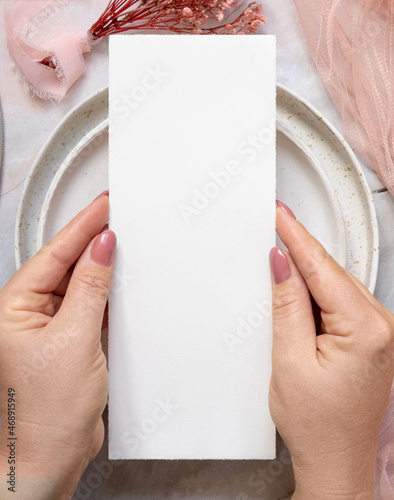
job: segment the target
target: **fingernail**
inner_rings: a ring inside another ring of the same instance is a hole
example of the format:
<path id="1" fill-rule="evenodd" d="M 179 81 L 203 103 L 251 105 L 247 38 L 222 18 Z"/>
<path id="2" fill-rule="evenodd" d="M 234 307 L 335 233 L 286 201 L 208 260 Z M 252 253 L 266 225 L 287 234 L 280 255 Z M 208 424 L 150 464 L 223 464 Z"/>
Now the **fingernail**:
<path id="1" fill-rule="evenodd" d="M 272 274 L 274 278 L 275 284 L 279 284 L 284 282 L 290 278 L 291 272 L 287 257 L 285 253 L 278 247 L 273 247 L 270 252 L 270 263 Z"/>
<path id="2" fill-rule="evenodd" d="M 97 237 L 95 241 L 91 250 L 91 258 L 97 263 L 104 266 L 108 267 L 112 262 L 114 255 L 116 247 L 116 236 L 114 232 L 110 230 L 106 230 Z"/>
<path id="3" fill-rule="evenodd" d="M 294 214 L 290 208 L 282 202 L 278 200 L 276 200 L 276 202 L 277 206 L 284 210 L 285 212 L 293 218 L 296 219 L 295 215 Z"/>
<path id="4" fill-rule="evenodd" d="M 96 197 L 93 201 L 94 201 L 103 196 L 107 195 L 107 196 L 109 195 L 109 191 L 107 190 L 105 191 L 104 191 Z"/>

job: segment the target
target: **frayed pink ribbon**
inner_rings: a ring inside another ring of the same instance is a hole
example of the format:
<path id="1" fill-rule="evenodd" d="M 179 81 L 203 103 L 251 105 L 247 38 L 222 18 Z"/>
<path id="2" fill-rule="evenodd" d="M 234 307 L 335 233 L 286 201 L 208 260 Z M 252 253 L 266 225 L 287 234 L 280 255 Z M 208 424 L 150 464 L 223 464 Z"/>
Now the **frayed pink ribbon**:
<path id="1" fill-rule="evenodd" d="M 62 99 L 68 90 L 85 71 L 85 65 L 83 53 L 91 50 L 93 39 L 89 34 L 73 33 L 63 34 L 47 42 L 43 48 L 36 47 L 28 41 L 26 36 L 58 8 L 64 5 L 69 0 L 42 0 L 36 1 L 22 0 L 13 2 L 5 8 L 4 14 L 7 42 L 9 51 L 14 61 L 18 67 L 27 87 L 36 95 L 43 99 L 58 101 Z M 56 65 L 56 70 L 39 63 L 49 56 Z"/>

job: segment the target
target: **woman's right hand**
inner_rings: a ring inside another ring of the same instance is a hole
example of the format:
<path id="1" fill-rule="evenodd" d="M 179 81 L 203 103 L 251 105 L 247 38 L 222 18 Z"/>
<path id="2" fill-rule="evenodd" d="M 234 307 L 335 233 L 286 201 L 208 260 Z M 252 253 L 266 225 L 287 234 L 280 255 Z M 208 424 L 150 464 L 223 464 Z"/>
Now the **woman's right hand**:
<path id="1" fill-rule="evenodd" d="M 377 301 L 360 282 L 339 266 L 320 244 L 294 217 L 291 210 L 279 203 L 276 216 L 277 232 L 288 249 L 288 254 L 275 247 L 272 251 L 274 341 L 273 346 L 273 368 L 270 391 L 270 407 L 273 419 L 292 456 L 297 489 L 292 500 L 317 500 L 334 499 L 371 500 L 375 498 L 374 487 L 375 452 L 381 424 L 388 401 L 394 373 L 394 316 Z M 311 300 L 311 294 L 321 311 L 321 327 L 317 336 Z"/>

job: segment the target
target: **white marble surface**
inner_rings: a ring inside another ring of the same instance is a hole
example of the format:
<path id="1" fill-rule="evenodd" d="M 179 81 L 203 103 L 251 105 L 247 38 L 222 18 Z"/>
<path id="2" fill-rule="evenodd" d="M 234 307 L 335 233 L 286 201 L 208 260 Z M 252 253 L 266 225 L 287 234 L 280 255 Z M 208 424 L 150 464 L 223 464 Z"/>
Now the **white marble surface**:
<path id="1" fill-rule="evenodd" d="M 285 498 L 292 490 L 292 473 L 284 451 L 276 462 L 217 462 L 195 461 L 183 463 L 177 462 L 137 462 L 120 465 L 108 464 L 105 447 L 84 476 L 75 498 L 80 500 L 89 499 L 151 499 L 177 498 L 250 500 L 259 498 L 267 500 Z M 4 285 L 15 271 L 14 256 L 14 228 L 17 205 L 27 173 L 36 155 L 49 134 L 64 115 L 84 98 L 106 85 L 108 81 L 107 68 L 108 61 L 107 42 L 102 41 L 87 58 L 87 72 L 71 90 L 65 100 L 58 104 L 45 103 L 25 93 L 7 53 L 3 17 L 0 21 L 0 96 L 4 115 L 5 137 L 5 153 L 1 178 L 0 201 L 0 286 Z M 307 47 L 292 0 L 265 0 L 264 11 L 270 20 L 261 32 L 277 34 L 278 56 L 277 80 L 308 100 L 342 132 L 341 120 L 317 73 Z M 394 311 L 394 267 L 393 263 L 394 235 L 393 229 L 394 215 L 394 200 L 386 191 L 375 174 L 365 166 L 366 174 L 374 194 L 380 229 L 380 262 L 376 296 L 387 307 Z M 84 31 L 93 23 L 107 4 L 107 0 L 98 0 L 87 2 L 72 0 L 69 6 L 53 17 L 41 34 L 43 39 L 65 31 Z M 3 0 L 0 4 L 0 13 L 7 2 Z"/>

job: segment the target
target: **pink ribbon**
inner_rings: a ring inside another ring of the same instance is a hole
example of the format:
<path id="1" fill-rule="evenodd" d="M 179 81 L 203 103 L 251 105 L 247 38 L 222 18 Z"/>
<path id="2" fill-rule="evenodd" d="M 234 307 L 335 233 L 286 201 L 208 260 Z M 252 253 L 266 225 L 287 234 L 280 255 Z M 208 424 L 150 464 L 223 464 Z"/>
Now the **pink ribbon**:
<path id="1" fill-rule="evenodd" d="M 66 4 L 69 0 L 22 0 L 15 1 L 5 8 L 4 15 L 8 48 L 13 59 L 18 67 L 28 89 L 41 98 L 56 101 L 61 100 L 67 91 L 85 71 L 85 65 L 83 53 L 91 50 L 93 39 L 88 33 L 71 33 L 63 34 L 47 42 L 43 48 L 36 47 L 28 41 L 27 35 L 59 8 Z M 49 57 L 56 67 L 53 69 L 39 62 Z"/>

